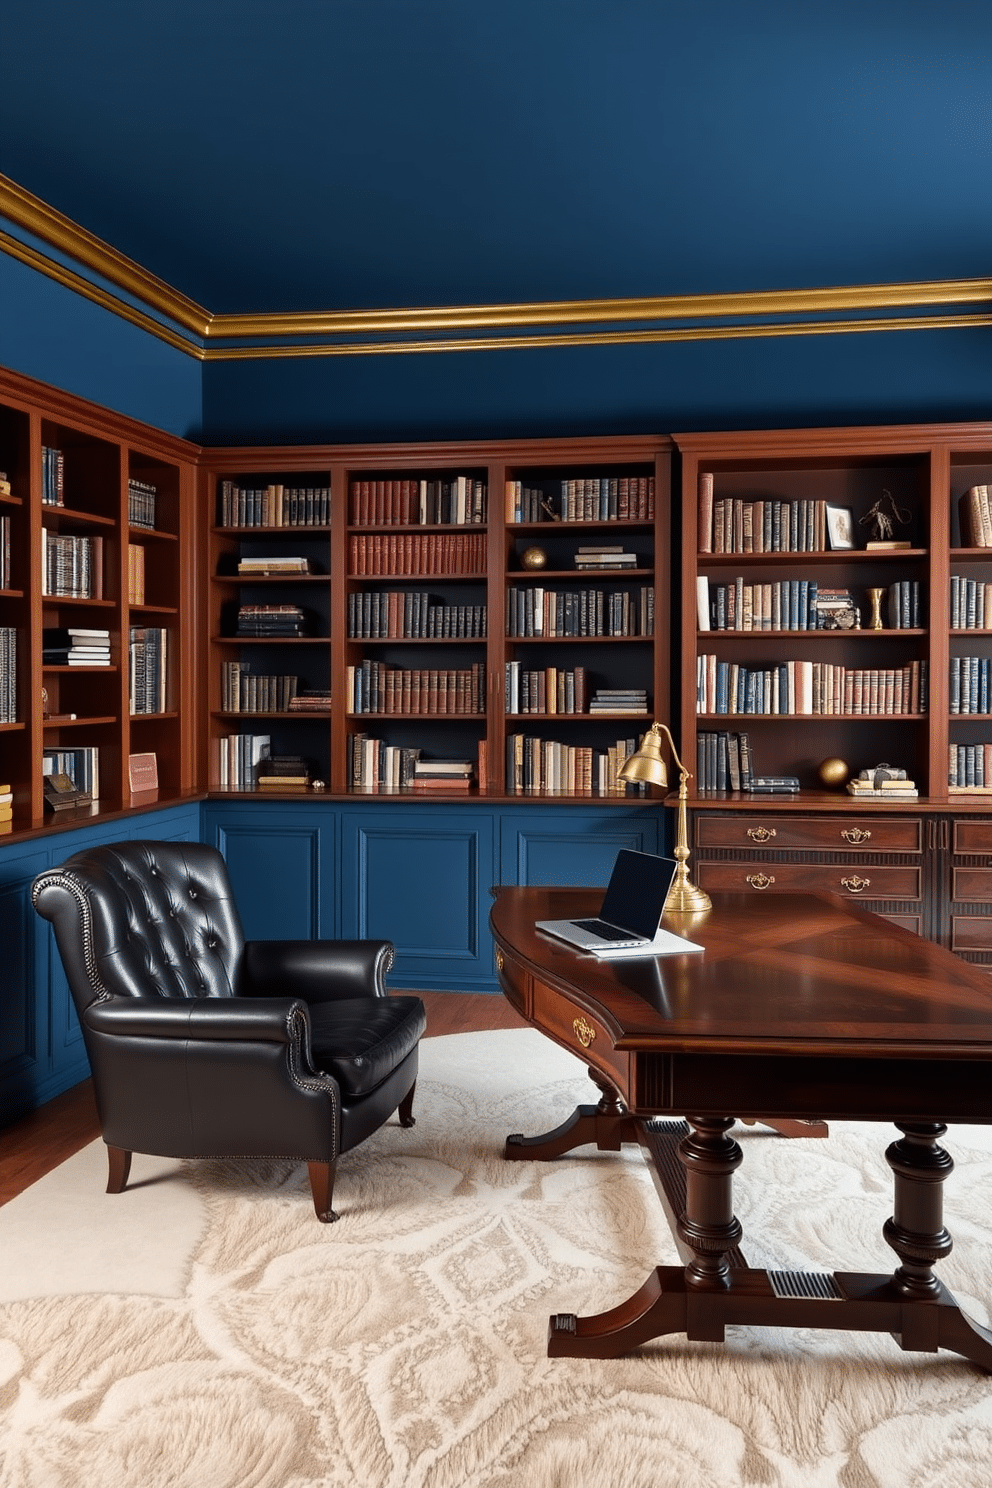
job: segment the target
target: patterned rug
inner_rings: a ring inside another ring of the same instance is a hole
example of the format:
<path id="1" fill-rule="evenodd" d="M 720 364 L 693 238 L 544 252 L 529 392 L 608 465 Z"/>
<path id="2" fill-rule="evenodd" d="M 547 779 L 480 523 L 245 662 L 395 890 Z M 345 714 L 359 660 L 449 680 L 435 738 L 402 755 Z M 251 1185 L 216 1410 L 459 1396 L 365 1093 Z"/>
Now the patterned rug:
<path id="1" fill-rule="evenodd" d="M 641 1154 L 584 1152 L 550 1164 L 502 1162 L 500 1152 L 508 1131 L 543 1132 L 595 1094 L 580 1064 L 529 1029 L 424 1040 L 414 1130 L 391 1125 L 342 1163 L 335 1197 L 340 1223 L 322 1227 L 313 1216 L 304 1169 L 280 1163 L 176 1163 L 136 1156 L 126 1194 L 106 1197 L 104 1150 L 97 1142 L 0 1211 L 0 1486 L 9 1488 L 593 1488 L 988 1488 L 992 1471 L 992 1379 L 953 1355 L 905 1355 L 887 1335 L 731 1328 L 725 1347 L 662 1338 L 621 1361 L 549 1360 L 545 1352 L 549 1313 L 600 1311 L 630 1295 L 656 1263 L 678 1262 Z M 751 1264 L 888 1271 L 894 1261 L 879 1232 L 891 1209 L 891 1177 L 882 1154 L 895 1129 L 838 1123 L 827 1141 L 787 1141 L 761 1128 L 736 1129 L 746 1157 L 734 1187 Z M 946 1187 L 947 1224 L 958 1244 L 939 1272 L 976 1319 L 987 1325 L 992 1286 L 992 1133 L 963 1126 L 945 1141 L 958 1166 Z"/>

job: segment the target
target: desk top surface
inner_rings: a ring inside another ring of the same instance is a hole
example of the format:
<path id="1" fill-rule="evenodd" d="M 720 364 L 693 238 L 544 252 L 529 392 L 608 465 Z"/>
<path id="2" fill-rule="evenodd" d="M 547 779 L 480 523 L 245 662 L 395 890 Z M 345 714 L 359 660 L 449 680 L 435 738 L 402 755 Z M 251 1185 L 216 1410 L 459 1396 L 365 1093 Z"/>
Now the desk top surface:
<path id="1" fill-rule="evenodd" d="M 576 951 L 535 929 L 535 920 L 595 915 L 603 889 L 509 888 L 496 889 L 490 923 L 498 946 L 540 982 L 603 1021 L 617 1049 L 859 1058 L 992 1060 L 992 978 L 941 948 L 831 895 L 779 894 L 765 898 L 733 894 L 713 895 L 713 909 L 698 917 L 664 916 L 663 927 L 705 946 L 702 953 L 605 961 Z"/>

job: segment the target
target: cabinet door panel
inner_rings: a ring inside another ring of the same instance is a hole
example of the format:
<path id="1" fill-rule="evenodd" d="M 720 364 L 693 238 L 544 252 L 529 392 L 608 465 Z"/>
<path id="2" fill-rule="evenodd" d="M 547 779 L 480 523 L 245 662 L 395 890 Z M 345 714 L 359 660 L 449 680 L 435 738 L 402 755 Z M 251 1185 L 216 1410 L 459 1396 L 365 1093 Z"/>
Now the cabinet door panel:
<path id="1" fill-rule="evenodd" d="M 636 813 L 571 811 L 543 812 L 537 810 L 504 816 L 501 826 L 501 882 L 505 884 L 571 886 L 606 886 L 620 848 L 652 853 L 664 852 L 664 826 L 661 810 L 642 809 Z"/>
<path id="2" fill-rule="evenodd" d="M 954 853 L 961 854 L 992 855 L 992 821 L 964 819 L 956 821 L 953 825 Z"/>
<path id="3" fill-rule="evenodd" d="M 956 901 L 992 903 L 992 868 L 970 868 L 955 867 L 952 871 L 953 888 L 952 899 Z"/>
<path id="4" fill-rule="evenodd" d="M 496 990 L 493 948 L 488 928 L 489 888 L 494 876 L 494 831 L 492 814 L 467 811 L 439 811 L 414 807 L 407 810 L 371 809 L 346 813 L 342 826 L 343 934 L 392 940 L 397 952 L 389 983 L 395 987 Z"/>
<path id="5" fill-rule="evenodd" d="M 276 824 L 250 826 L 241 822 L 230 822 L 218 828 L 216 843 L 226 860 L 234 894 L 247 939 L 312 939 L 321 936 L 320 891 L 320 827 L 299 821 L 296 825 Z"/>
<path id="6" fill-rule="evenodd" d="M 951 948 L 955 951 L 992 951 L 992 916 L 974 916 L 952 915 L 951 920 Z"/>

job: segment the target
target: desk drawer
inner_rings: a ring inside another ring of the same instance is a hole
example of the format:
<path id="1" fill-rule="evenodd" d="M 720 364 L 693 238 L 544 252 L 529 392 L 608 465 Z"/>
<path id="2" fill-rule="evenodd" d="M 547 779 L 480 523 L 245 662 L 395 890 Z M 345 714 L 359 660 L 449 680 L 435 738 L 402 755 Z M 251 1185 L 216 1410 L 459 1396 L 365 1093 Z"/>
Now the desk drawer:
<path id="1" fill-rule="evenodd" d="M 630 1056 L 625 1052 L 618 1053 L 614 1048 L 611 1035 L 600 1021 L 590 1014 L 581 1012 L 562 998 L 557 997 L 536 978 L 533 983 L 534 992 L 533 1021 L 538 1027 L 587 1063 L 602 1069 L 610 1080 L 616 1079 L 622 1092 L 626 1095 L 629 1072 Z"/>
<path id="2" fill-rule="evenodd" d="M 742 816 L 698 816 L 695 825 L 696 846 L 702 848 L 760 848 L 767 851 L 801 849 L 848 851 L 853 849 L 877 852 L 920 852 L 922 840 L 922 823 L 918 818 L 830 817 Z M 992 822 L 987 826 L 992 837 Z"/>
<path id="3" fill-rule="evenodd" d="M 953 823 L 953 853 L 964 855 L 985 855 L 992 856 L 992 821 L 984 820 L 958 820 Z"/>
<path id="4" fill-rule="evenodd" d="M 710 891 L 754 892 L 831 892 L 857 899 L 918 900 L 921 894 L 921 870 L 914 866 L 880 866 L 872 864 L 791 863 L 768 859 L 760 862 L 707 862 L 696 859 L 690 868 L 701 888 Z"/>

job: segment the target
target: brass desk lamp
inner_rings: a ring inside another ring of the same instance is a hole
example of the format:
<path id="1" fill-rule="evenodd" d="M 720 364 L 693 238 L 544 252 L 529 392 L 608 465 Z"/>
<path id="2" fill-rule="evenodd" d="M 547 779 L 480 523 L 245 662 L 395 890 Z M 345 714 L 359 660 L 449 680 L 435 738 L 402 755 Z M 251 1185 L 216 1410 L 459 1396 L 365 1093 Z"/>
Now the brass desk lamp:
<path id="1" fill-rule="evenodd" d="M 703 890 L 694 886 L 688 878 L 687 863 L 690 854 L 687 839 L 687 818 L 686 814 L 687 784 L 690 774 L 679 758 L 671 733 L 665 724 L 654 722 L 645 737 L 640 748 L 627 759 L 619 772 L 620 779 L 633 782 L 647 782 L 664 788 L 668 787 L 668 773 L 661 749 L 661 734 L 667 738 L 675 765 L 680 771 L 677 817 L 677 837 L 673 855 L 678 865 L 665 905 L 665 912 L 697 913 L 712 908 L 710 897 Z"/>

